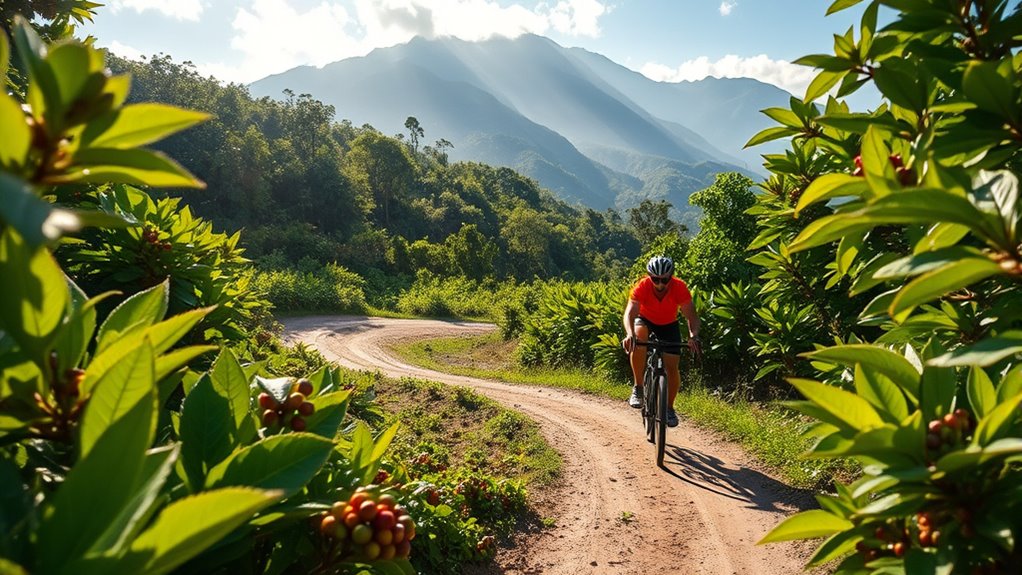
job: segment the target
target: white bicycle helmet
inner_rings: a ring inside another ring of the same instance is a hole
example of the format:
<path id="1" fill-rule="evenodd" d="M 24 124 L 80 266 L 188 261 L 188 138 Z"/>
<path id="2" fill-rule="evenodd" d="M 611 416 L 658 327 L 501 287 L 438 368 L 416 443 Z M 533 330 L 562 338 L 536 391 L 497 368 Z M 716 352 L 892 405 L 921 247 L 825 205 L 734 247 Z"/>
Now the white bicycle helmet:
<path id="1" fill-rule="evenodd" d="M 674 263 L 672 259 L 662 255 L 651 257 L 646 267 L 648 274 L 656 276 L 668 276 L 673 274 L 674 268 Z"/>

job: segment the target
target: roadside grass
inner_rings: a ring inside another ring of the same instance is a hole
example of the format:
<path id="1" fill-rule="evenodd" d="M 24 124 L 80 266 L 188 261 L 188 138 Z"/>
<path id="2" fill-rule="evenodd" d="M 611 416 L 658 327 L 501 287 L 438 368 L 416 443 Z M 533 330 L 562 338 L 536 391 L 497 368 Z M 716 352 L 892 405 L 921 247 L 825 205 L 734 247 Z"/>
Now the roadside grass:
<path id="1" fill-rule="evenodd" d="M 813 441 L 802 436 L 811 421 L 779 405 L 743 401 L 729 401 L 697 382 L 683 385 L 675 404 L 678 411 L 698 426 L 712 430 L 738 443 L 781 477 L 789 486 L 806 489 L 828 489 L 835 479 L 845 481 L 855 476 L 856 465 L 840 460 L 816 460 L 803 458 Z M 519 366 L 514 359 L 515 342 L 505 342 L 496 333 L 480 336 L 439 338 L 399 344 L 392 347 L 392 351 L 406 362 L 437 371 L 509 382 L 571 389 L 602 396 L 624 400 L 630 394 L 630 386 L 621 381 L 610 381 L 590 371 L 567 369 L 532 369 Z"/>
<path id="2" fill-rule="evenodd" d="M 383 411 L 388 425 L 400 420 L 401 426 L 392 446 L 391 458 L 406 466 L 420 453 L 429 453 L 434 461 L 443 461 L 449 475 L 454 476 L 463 471 L 479 473 L 499 479 L 509 479 L 520 481 L 527 486 L 549 484 L 561 475 L 562 462 L 558 454 L 544 440 L 535 422 L 463 386 L 452 386 L 437 382 L 407 378 L 395 379 L 384 378 L 376 388 L 376 403 Z"/>

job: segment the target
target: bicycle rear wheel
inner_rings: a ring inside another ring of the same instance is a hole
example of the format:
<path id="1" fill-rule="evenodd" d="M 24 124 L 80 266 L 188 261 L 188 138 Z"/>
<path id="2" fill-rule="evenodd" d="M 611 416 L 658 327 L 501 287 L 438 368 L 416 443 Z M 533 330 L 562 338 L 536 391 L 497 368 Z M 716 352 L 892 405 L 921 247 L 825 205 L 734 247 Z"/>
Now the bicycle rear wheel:
<path id="1" fill-rule="evenodd" d="M 668 406 L 668 393 L 666 377 L 661 374 L 656 379 L 655 385 L 656 391 L 656 428 L 657 465 L 662 468 L 665 453 Z"/>

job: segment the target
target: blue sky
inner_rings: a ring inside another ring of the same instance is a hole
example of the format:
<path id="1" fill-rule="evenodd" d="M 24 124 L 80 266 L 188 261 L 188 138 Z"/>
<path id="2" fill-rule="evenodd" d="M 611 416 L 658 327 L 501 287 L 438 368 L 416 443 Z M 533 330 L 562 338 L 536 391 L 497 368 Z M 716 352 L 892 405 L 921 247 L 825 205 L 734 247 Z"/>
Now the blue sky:
<path id="1" fill-rule="evenodd" d="M 200 72 L 225 80 L 245 83 L 304 64 L 317 66 L 407 41 L 414 36 L 453 36 L 473 41 L 494 35 L 513 36 L 527 32 L 548 36 L 565 47 L 583 47 L 659 81 L 697 80 L 707 76 L 758 78 L 801 96 L 814 72 L 789 62 L 805 54 L 831 52 L 834 33 L 843 33 L 860 19 L 863 5 L 824 18 L 830 0 L 377 0 L 106 0 L 96 19 L 82 31 L 97 36 L 98 44 L 126 57 L 166 53 L 178 61 L 192 61 Z"/>

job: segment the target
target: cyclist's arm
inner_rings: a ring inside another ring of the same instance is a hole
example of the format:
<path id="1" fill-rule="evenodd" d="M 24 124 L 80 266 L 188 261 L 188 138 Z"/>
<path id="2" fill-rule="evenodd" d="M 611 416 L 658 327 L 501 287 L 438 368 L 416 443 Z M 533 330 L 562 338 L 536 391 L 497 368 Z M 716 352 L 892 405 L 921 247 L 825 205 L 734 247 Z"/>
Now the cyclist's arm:
<path id="1" fill-rule="evenodd" d="M 701 352 L 701 343 L 699 337 L 701 327 L 701 323 L 697 313 L 693 301 L 681 306 L 681 311 L 687 321 L 689 330 L 689 346 L 692 351 L 696 353 Z"/>
<path id="2" fill-rule="evenodd" d="M 638 301 L 629 299 L 623 314 L 622 320 L 626 335 L 622 343 L 625 350 L 630 353 L 632 348 L 635 337 L 634 330 L 634 323 L 639 314 L 640 304 Z"/>

